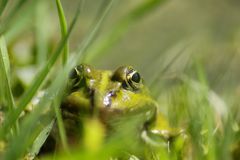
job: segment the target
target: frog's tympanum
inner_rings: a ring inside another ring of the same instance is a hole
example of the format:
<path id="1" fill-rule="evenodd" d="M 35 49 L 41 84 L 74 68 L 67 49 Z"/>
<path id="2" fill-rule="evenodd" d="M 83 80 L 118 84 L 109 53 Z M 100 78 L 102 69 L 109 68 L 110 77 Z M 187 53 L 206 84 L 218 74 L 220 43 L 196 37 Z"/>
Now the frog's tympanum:
<path id="1" fill-rule="evenodd" d="M 158 111 L 158 106 L 155 100 L 150 95 L 148 89 L 144 86 L 142 77 L 132 66 L 121 66 L 113 72 L 108 70 L 97 70 L 88 65 L 82 65 L 77 66 L 71 71 L 69 81 L 69 89 L 68 94 L 61 104 L 62 115 L 69 143 L 74 143 L 83 135 L 79 132 L 82 128 L 82 122 L 84 118 L 97 117 L 102 124 L 106 127 L 106 130 L 115 130 L 111 125 L 111 121 L 120 117 L 127 115 L 141 115 L 142 122 L 139 127 L 139 132 L 155 134 L 167 139 L 171 137 L 172 131 L 164 117 Z M 147 134 L 142 134 L 144 139 L 148 139 Z"/>

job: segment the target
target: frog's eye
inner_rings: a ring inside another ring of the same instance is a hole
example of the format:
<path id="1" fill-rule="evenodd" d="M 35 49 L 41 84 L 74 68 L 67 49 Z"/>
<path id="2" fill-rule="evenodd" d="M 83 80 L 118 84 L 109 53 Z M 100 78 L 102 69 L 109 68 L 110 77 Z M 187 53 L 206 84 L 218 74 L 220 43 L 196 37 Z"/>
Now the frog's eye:
<path id="1" fill-rule="evenodd" d="M 139 73 L 134 69 L 130 66 L 121 66 L 123 67 L 119 67 L 114 73 L 112 79 L 113 80 L 117 81 L 122 82 L 122 86 L 124 89 L 136 91 L 141 88 L 142 84 L 142 79 Z"/>
<path id="2" fill-rule="evenodd" d="M 69 78 L 72 79 L 77 79 L 77 78 L 81 79 L 83 77 L 90 78 L 92 74 L 92 68 L 90 66 L 83 64 L 79 65 L 76 66 L 76 67 L 72 69 L 69 75 Z"/>
<path id="3" fill-rule="evenodd" d="M 134 90 L 138 90 L 140 87 L 142 83 L 140 74 L 136 71 L 136 70 L 133 69 L 129 70 L 129 71 L 126 76 L 126 81 L 125 83 Z"/>
<path id="4" fill-rule="evenodd" d="M 139 83 L 141 79 L 140 74 L 137 72 L 133 73 L 131 76 L 131 80 L 135 82 L 135 83 Z"/>
<path id="5" fill-rule="evenodd" d="M 91 79 L 93 76 L 94 75 L 92 67 L 88 65 L 84 64 L 79 64 L 81 65 L 78 65 L 71 70 L 69 76 L 69 82 L 70 90 L 76 90 L 83 86 L 86 86 L 86 80 Z"/>

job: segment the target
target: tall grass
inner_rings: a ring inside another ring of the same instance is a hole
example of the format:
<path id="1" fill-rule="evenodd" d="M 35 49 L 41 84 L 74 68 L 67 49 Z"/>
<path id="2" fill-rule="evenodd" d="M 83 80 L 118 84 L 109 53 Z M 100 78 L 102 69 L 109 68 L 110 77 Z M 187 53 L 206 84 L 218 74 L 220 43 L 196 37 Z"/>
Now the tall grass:
<path id="1" fill-rule="evenodd" d="M 55 122 L 59 129 L 60 141 L 64 153 L 57 152 L 41 159 L 110 159 L 116 157 L 120 157 L 124 159 L 141 159 L 137 157 L 145 157 L 145 159 L 210 159 L 239 159 L 239 126 L 236 118 L 238 113 L 232 113 L 239 105 L 229 103 L 212 89 L 205 66 L 198 56 L 192 56 L 195 41 L 189 43 L 183 40 L 172 45 L 173 50 L 170 50 L 163 61 L 161 55 L 155 58 L 152 64 L 148 63 L 149 68 L 154 67 L 154 70 L 147 70 L 152 74 L 149 78 L 150 91 L 159 103 L 159 109 L 167 118 L 172 128 L 183 128 L 187 137 L 185 141 L 176 138 L 172 146 L 156 146 L 143 143 L 136 132 L 138 126 L 142 123 L 145 113 L 141 113 L 124 117 L 120 121 L 112 122 L 116 127 L 116 132 L 104 142 L 104 131 L 99 123 L 95 119 L 84 122 L 85 131 L 83 139 L 83 145 L 71 150 L 67 143 L 66 132 L 64 128 L 59 106 L 65 93 L 69 71 L 78 63 L 95 63 L 99 57 L 104 57 L 107 65 L 110 56 L 108 51 L 118 45 L 125 36 L 131 35 L 131 27 L 139 23 L 157 10 L 169 5 L 165 0 L 145 0 L 137 3 L 133 9 L 127 11 L 106 34 L 94 41 L 106 19 L 116 13 L 112 8 L 123 2 L 112 0 L 103 2 L 96 19 L 76 48 L 72 48 L 70 53 L 69 43 L 74 34 L 74 29 L 79 28 L 77 20 L 84 24 L 82 13 L 88 11 L 86 1 L 72 2 L 76 8 L 73 18 L 67 18 L 64 4 L 69 2 L 62 3 L 58 0 L 54 4 L 48 1 L 41 1 L 21 0 L 13 1 L 3 0 L 0 4 L 0 13 L 1 17 L 0 32 L 0 114 L 5 121 L 0 122 L 0 158 L 8 160 L 20 159 L 26 156 L 34 158 L 39 151 L 50 132 Z M 38 70 L 31 84 L 27 88 L 23 87 L 16 76 L 17 68 L 21 67 L 14 58 L 14 51 L 12 47 L 19 36 L 28 42 L 24 34 L 27 30 L 31 30 L 34 44 L 31 55 L 35 58 L 25 66 L 34 66 Z M 47 14 L 55 14 L 59 19 L 59 23 L 54 23 L 62 32 L 57 34 L 60 40 L 51 47 L 51 39 L 46 29 L 45 23 L 41 23 L 41 17 L 47 17 Z M 188 72 L 179 72 L 167 79 L 163 78 L 174 68 L 188 68 Z M 35 12 L 33 8 L 38 8 L 35 22 L 25 21 L 25 16 Z M 36 97 L 38 102 L 30 113 L 24 114 Z M 23 88 L 23 94 L 19 97 L 14 94 L 18 88 Z M 56 12 L 43 12 L 49 4 Z M 44 90 L 42 97 L 36 96 Z M 72 19 L 71 23 L 67 24 L 67 19 Z M 36 25 L 35 31 L 30 28 Z M 174 65 L 182 63 L 180 67 Z M 5 40 L 5 35 L 10 42 Z M 61 60 L 63 65 L 58 65 Z M 27 23 L 22 25 L 23 21 Z M 54 49 L 50 54 L 52 47 Z M 141 61 L 146 64 L 144 60 Z"/>

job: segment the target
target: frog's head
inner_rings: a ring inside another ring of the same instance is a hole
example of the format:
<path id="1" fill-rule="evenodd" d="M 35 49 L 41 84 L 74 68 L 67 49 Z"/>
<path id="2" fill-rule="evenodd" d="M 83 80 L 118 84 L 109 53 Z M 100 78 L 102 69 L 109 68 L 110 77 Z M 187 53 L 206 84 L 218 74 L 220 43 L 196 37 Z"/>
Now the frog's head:
<path id="1" fill-rule="evenodd" d="M 98 70 L 88 65 L 82 64 L 77 66 L 71 71 L 70 76 L 70 93 L 65 100 L 63 104 L 64 108 L 73 112 L 79 112 L 80 109 L 87 112 L 97 110 L 105 112 L 112 114 L 117 112 L 133 111 L 142 107 L 146 106 L 150 106 L 155 109 L 156 107 L 156 103 L 149 94 L 148 89 L 144 86 L 142 78 L 137 70 L 130 66 L 122 66 L 118 68 L 113 72 L 108 70 Z"/>

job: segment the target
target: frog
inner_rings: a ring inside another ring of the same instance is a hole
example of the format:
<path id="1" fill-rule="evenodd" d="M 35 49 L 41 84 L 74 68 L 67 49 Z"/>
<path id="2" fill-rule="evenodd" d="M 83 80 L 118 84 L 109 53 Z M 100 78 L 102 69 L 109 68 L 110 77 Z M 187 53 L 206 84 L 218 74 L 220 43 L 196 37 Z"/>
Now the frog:
<path id="1" fill-rule="evenodd" d="M 85 64 L 81 64 L 74 67 L 69 74 L 69 81 L 67 87 L 66 95 L 62 102 L 60 107 L 68 141 L 69 144 L 76 145 L 82 137 L 81 130 L 83 130 L 84 120 L 91 118 L 98 119 L 108 133 L 110 130 L 110 134 L 114 130 L 116 126 L 112 125 L 113 121 L 127 116 L 132 117 L 141 115 L 141 121 L 137 127 L 139 137 L 146 143 L 154 146 L 159 145 L 156 141 L 151 139 L 152 135 L 161 139 L 164 143 L 168 144 L 168 143 L 172 137 L 177 137 L 181 132 L 181 131 L 171 128 L 166 118 L 159 110 L 159 106 L 156 100 L 152 96 L 142 77 L 138 71 L 131 66 L 125 65 L 118 67 L 115 71 L 96 69 L 89 65 Z"/>
<path id="2" fill-rule="evenodd" d="M 159 107 L 157 102 L 152 96 L 148 88 L 144 85 L 144 81 L 139 72 L 131 66 L 126 66 L 128 65 L 118 67 L 115 71 L 105 70 L 99 70 L 95 69 L 91 66 L 86 64 L 80 64 L 73 68 L 69 75 L 69 87 L 68 96 L 64 100 L 61 107 L 63 112 L 63 117 L 67 117 L 67 115 L 74 117 L 74 116 L 85 113 L 86 114 L 94 114 L 94 112 L 98 112 L 100 118 L 103 123 L 107 123 L 106 121 L 115 115 L 123 115 L 130 112 L 137 112 L 145 109 L 146 115 L 144 124 L 146 129 L 150 129 L 154 132 L 159 131 L 158 133 L 165 137 L 169 137 L 173 129 L 170 127 L 166 119 L 161 112 L 158 111 Z"/>

